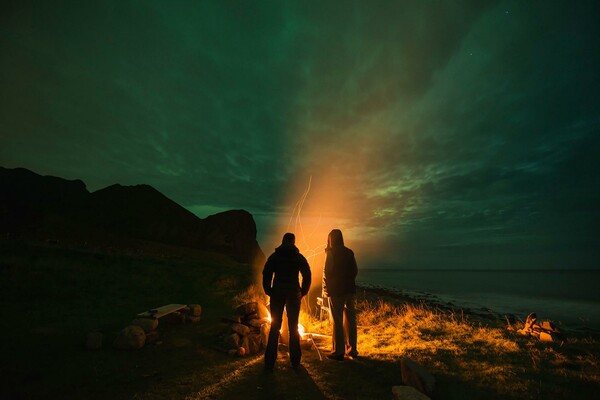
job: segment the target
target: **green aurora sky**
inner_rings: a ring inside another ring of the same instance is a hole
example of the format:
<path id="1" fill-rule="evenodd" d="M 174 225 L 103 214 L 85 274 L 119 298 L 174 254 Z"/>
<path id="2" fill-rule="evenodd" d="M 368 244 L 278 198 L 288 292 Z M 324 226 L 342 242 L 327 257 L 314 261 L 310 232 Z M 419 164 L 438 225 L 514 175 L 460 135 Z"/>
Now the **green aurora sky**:
<path id="1" fill-rule="evenodd" d="M 322 230 L 341 227 L 361 266 L 392 266 L 404 268 L 599 268 L 600 59 L 600 2 L 540 1 L 488 2 L 432 1 L 239 1 L 15 1 L 2 7 L 0 31 L 0 166 L 24 167 L 41 174 L 83 180 L 91 191 L 116 183 L 128 185 L 147 183 L 201 217 L 226 209 L 244 208 L 256 217 L 260 244 L 267 254 L 275 246 L 294 205 L 312 176 L 312 184 L 303 216 L 307 230 L 319 215 Z"/>

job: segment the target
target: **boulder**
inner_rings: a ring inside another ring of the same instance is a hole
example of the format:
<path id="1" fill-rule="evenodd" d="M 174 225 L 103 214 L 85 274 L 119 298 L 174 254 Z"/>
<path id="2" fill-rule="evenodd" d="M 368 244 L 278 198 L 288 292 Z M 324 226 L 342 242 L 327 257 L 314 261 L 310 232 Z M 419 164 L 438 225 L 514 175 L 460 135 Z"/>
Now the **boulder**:
<path id="1" fill-rule="evenodd" d="M 421 392 L 430 396 L 435 391 L 435 379 L 427 370 L 410 359 L 404 358 L 401 362 L 401 372 L 403 384 L 414 387 Z"/>
<path id="2" fill-rule="evenodd" d="M 146 337 L 144 330 L 140 327 L 136 325 L 129 325 L 120 332 L 115 339 L 113 346 L 118 349 L 129 350 L 139 349 L 143 347 L 145 343 Z"/>
<path id="3" fill-rule="evenodd" d="M 103 338 L 103 334 L 99 332 L 91 332 L 87 334 L 85 344 L 86 349 L 91 350 L 99 350 L 102 346 Z"/>
<path id="4" fill-rule="evenodd" d="M 392 389 L 393 400 L 430 400 L 430 397 L 429 397 L 410 386 L 393 386 Z"/>
<path id="5" fill-rule="evenodd" d="M 144 331 L 146 333 L 156 330 L 158 326 L 158 319 L 154 318 L 135 318 L 131 323 L 131 325 L 135 325 L 141 327 Z"/>
<path id="6" fill-rule="evenodd" d="M 250 332 L 250 328 L 242 324 L 232 324 L 231 327 L 232 330 L 241 336 L 245 336 L 249 334 Z"/>

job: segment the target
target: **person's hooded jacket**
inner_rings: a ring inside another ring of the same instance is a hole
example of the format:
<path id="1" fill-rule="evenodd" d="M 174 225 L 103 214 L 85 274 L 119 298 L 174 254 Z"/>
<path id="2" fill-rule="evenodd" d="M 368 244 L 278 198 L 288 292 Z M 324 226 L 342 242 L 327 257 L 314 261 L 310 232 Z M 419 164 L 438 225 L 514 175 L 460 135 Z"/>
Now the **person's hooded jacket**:
<path id="1" fill-rule="evenodd" d="M 268 259 L 263 270 L 263 288 L 266 294 L 270 296 L 275 295 L 286 295 L 299 293 L 303 296 L 307 294 L 310 288 L 311 282 L 311 273 L 309 265 L 305 257 L 301 254 L 296 246 L 290 243 L 284 243 L 275 249 L 275 251 Z M 302 276 L 302 284 L 299 283 L 299 272 Z"/>
<path id="2" fill-rule="evenodd" d="M 328 246 L 326 249 L 326 259 L 322 283 L 324 296 L 331 297 L 347 295 L 356 293 L 356 286 L 355 281 L 358 271 L 357 265 L 353 251 L 349 248 L 345 247 L 341 230 L 335 229 L 331 231 L 328 240 Z"/>

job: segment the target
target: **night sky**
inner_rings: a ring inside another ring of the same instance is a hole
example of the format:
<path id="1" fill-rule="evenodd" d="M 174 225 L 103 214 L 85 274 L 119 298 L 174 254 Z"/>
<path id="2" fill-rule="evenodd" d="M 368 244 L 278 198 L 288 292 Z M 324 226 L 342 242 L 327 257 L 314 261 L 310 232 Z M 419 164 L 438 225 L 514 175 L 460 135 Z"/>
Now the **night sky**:
<path id="1" fill-rule="evenodd" d="M 306 252 L 322 244 L 331 228 L 342 228 L 348 245 L 356 251 L 359 267 L 436 268 L 600 268 L 599 234 L 600 66 L 600 3 L 580 1 L 461 2 L 457 1 L 96 1 L 92 2 L 18 1 L 2 6 L 0 33 L 0 166 L 24 167 L 41 174 L 84 180 L 91 191 L 113 184 L 149 184 L 201 217 L 228 209 L 247 209 L 256 217 L 260 246 L 269 254 L 288 228 L 297 232 L 301 249 Z M 298 220 L 292 210 L 311 180 L 311 186 Z"/>

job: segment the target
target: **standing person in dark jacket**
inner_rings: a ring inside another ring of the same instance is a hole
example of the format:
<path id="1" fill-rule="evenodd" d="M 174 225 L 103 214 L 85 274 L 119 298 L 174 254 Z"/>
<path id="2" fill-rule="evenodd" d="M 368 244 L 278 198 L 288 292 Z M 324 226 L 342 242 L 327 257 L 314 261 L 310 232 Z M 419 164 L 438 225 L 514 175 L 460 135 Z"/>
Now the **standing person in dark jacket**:
<path id="1" fill-rule="evenodd" d="M 283 236 L 282 243 L 268 259 L 263 270 L 263 288 L 266 294 L 270 296 L 271 324 L 265 356 L 265 369 L 269 371 L 273 370 L 277 355 L 278 344 L 284 308 L 286 307 L 289 332 L 289 351 L 291 364 L 295 370 L 299 367 L 301 358 L 300 339 L 298 329 L 298 321 L 300 309 L 301 298 L 308 293 L 311 282 L 311 272 L 308 262 L 295 245 L 295 236 L 291 233 L 287 233 Z M 299 284 L 299 272 L 302 276 L 302 285 Z"/>
<path id="2" fill-rule="evenodd" d="M 326 260 L 323 275 L 323 296 L 329 298 L 331 316 L 333 320 L 332 351 L 327 357 L 332 360 L 343 361 L 345 353 L 352 358 L 358 357 L 357 344 L 357 333 L 355 303 L 356 291 L 355 279 L 357 275 L 357 265 L 353 251 L 344 246 L 342 232 L 338 229 L 334 229 L 329 233 L 326 251 Z"/>

